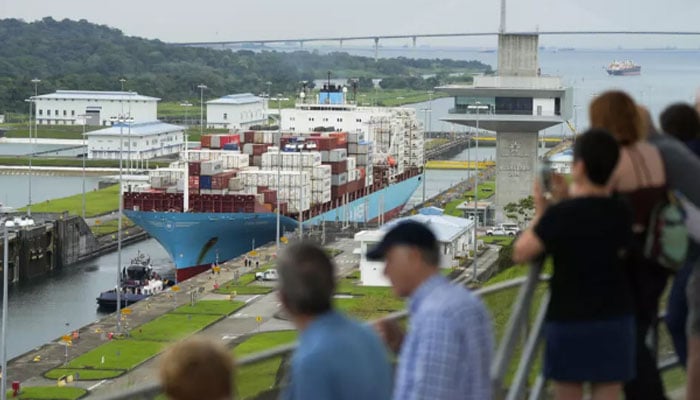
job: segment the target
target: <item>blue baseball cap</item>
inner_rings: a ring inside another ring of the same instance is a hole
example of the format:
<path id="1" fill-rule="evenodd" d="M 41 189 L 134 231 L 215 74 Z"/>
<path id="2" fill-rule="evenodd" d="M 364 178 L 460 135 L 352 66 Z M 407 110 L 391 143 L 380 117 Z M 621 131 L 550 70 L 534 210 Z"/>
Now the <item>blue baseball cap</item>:
<path id="1" fill-rule="evenodd" d="M 376 261 L 383 260 L 390 249 L 397 245 L 402 245 L 413 246 L 422 249 L 431 249 L 435 248 L 437 240 L 433 232 L 424 224 L 416 221 L 408 220 L 397 224 L 385 234 L 381 242 L 366 253 L 366 259 Z"/>

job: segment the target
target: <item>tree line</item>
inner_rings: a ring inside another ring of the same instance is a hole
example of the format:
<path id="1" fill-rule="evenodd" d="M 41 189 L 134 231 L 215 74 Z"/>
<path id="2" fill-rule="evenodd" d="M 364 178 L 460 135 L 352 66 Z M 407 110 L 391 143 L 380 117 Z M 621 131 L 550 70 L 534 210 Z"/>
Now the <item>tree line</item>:
<path id="1" fill-rule="evenodd" d="M 25 101 L 34 91 L 31 79 L 40 78 L 39 93 L 47 93 L 59 89 L 94 90 L 120 90 L 120 78 L 128 79 L 124 88 L 168 101 L 199 98 L 198 84 L 208 85 L 207 98 L 239 92 L 261 93 L 267 91 L 269 81 L 272 93 L 289 93 L 298 91 L 301 82 L 325 77 L 328 71 L 356 78 L 360 89 L 371 87 L 373 78 L 388 78 L 381 87 L 425 89 L 454 80 L 454 72 L 491 72 L 491 67 L 478 61 L 461 61 L 446 59 L 413 59 L 401 57 L 375 60 L 369 57 L 354 56 L 341 52 L 323 55 L 316 52 L 303 51 L 283 52 L 263 50 L 259 51 L 245 50 L 232 51 L 170 45 L 161 41 L 126 36 L 120 30 L 82 20 L 77 21 L 65 19 L 60 22 L 49 17 L 29 23 L 16 19 L 0 19 L 0 112 L 24 112 L 27 108 Z"/>

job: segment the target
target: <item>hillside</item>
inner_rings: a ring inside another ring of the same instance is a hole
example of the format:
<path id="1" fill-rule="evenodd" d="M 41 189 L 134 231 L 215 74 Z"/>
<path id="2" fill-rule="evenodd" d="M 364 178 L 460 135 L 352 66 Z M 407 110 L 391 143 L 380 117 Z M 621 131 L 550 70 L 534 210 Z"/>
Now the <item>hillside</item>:
<path id="1" fill-rule="evenodd" d="M 267 89 L 265 82 L 271 81 L 272 91 L 290 93 L 298 90 L 299 81 L 323 78 L 330 70 L 337 76 L 350 76 L 361 79 L 361 85 L 371 85 L 370 78 L 403 76 L 403 81 L 393 81 L 391 85 L 423 90 L 445 82 L 450 72 L 465 72 L 490 71 L 491 67 L 476 61 L 459 61 L 444 59 L 411 59 L 403 58 L 381 59 L 376 63 L 372 58 L 353 56 L 343 53 L 321 55 L 305 51 L 287 52 L 239 50 L 235 52 L 202 48 L 180 47 L 158 41 L 126 36 L 119 30 L 85 21 L 46 19 L 30 23 L 15 19 L 0 19 L 0 111 L 25 112 L 27 107 L 24 100 L 34 92 L 30 80 L 35 77 L 41 79 L 40 92 L 45 93 L 56 89 L 119 90 L 119 78 L 124 77 L 128 80 L 125 88 L 161 98 L 165 101 L 177 101 L 198 97 L 197 85 L 204 82 L 209 88 L 208 97 L 247 91 L 259 94 Z M 436 78 L 422 79 L 421 74 L 437 74 Z"/>

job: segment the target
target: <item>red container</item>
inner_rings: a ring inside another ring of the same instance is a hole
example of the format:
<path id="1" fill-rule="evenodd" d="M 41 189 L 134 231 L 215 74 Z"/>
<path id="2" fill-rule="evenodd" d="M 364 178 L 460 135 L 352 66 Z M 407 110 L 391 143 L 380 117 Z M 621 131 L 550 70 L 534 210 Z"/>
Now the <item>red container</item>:
<path id="1" fill-rule="evenodd" d="M 229 180 L 234 177 L 236 173 L 232 171 L 228 172 L 225 172 L 212 176 L 212 180 L 211 189 L 216 190 L 228 189 Z"/>
<path id="2" fill-rule="evenodd" d="M 332 199 L 340 198 L 346 194 L 347 192 L 347 184 L 343 184 L 345 185 L 335 186 L 331 186 L 331 195 Z"/>
<path id="3" fill-rule="evenodd" d="M 268 190 L 268 187 L 266 186 L 257 186 L 257 188 L 256 192 L 259 194 L 263 193 L 264 191 Z"/>
<path id="4" fill-rule="evenodd" d="M 274 190 L 265 190 L 261 192 L 264 196 L 264 202 L 267 203 L 276 203 L 277 199 L 277 192 Z"/>
<path id="5" fill-rule="evenodd" d="M 190 176 L 199 176 L 201 172 L 201 161 L 191 161 L 189 162 L 188 163 L 188 172 Z"/>
<path id="6" fill-rule="evenodd" d="M 247 143 L 254 143 L 255 133 L 254 131 L 247 131 L 245 132 L 244 133 L 244 142 Z"/>
<path id="7" fill-rule="evenodd" d="M 190 189 L 195 188 L 199 188 L 199 176 L 194 176 L 190 175 L 188 185 Z"/>
<path id="8" fill-rule="evenodd" d="M 240 135 L 238 134 L 232 134 L 228 135 L 221 135 L 220 140 L 220 147 L 223 149 L 226 144 L 234 143 L 240 145 Z"/>
<path id="9" fill-rule="evenodd" d="M 288 212 L 288 206 L 287 202 L 280 202 L 279 208 L 281 214 L 287 214 Z"/>
<path id="10" fill-rule="evenodd" d="M 345 160 L 338 162 L 332 162 L 322 163 L 324 164 L 331 165 L 331 171 L 333 175 L 341 174 L 347 172 L 347 162 L 348 161 Z"/>
<path id="11" fill-rule="evenodd" d="M 205 148 L 209 148 L 211 147 L 211 143 L 212 135 L 202 135 L 201 138 L 201 147 Z"/>
<path id="12" fill-rule="evenodd" d="M 253 147 L 253 155 L 256 156 L 262 155 L 262 154 L 266 152 L 270 145 L 268 144 L 254 144 Z"/>
<path id="13" fill-rule="evenodd" d="M 338 145 L 342 145 L 343 147 L 347 145 L 348 138 L 348 134 L 345 132 L 334 132 L 329 134 L 329 137 L 335 137 L 337 140 Z"/>

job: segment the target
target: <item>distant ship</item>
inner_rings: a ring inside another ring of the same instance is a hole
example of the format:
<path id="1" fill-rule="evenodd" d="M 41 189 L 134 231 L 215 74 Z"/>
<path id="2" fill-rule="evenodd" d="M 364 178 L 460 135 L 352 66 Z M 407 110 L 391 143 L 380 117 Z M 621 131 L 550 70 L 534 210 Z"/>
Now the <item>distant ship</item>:
<path id="1" fill-rule="evenodd" d="M 641 71 L 641 66 L 631 61 L 628 60 L 624 61 L 614 61 L 606 67 L 607 74 L 615 76 L 621 76 L 640 75 Z"/>

